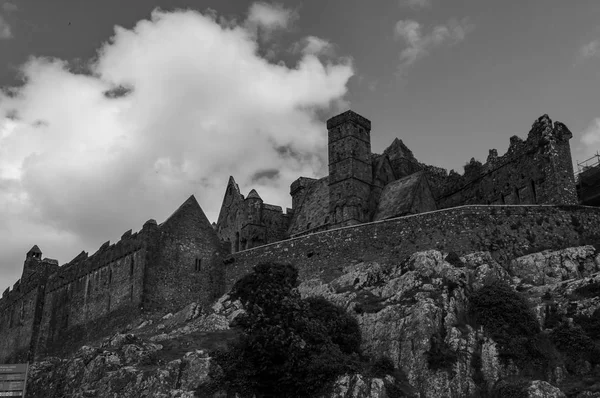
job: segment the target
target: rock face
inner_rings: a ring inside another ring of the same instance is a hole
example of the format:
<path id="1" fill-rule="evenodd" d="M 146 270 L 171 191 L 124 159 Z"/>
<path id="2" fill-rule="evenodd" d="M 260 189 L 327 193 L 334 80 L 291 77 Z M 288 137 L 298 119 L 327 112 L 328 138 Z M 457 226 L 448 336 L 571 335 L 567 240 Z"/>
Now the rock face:
<path id="1" fill-rule="evenodd" d="M 599 322 L 600 306 L 600 259 L 592 245 L 556 251 L 547 251 L 514 259 L 504 268 L 486 252 L 475 253 L 449 261 L 438 250 L 415 253 L 405 262 L 383 264 L 376 262 L 360 263 L 344 267 L 344 275 L 325 285 L 316 279 L 304 282 L 299 288 L 304 297 L 321 296 L 346 308 L 357 316 L 363 335 L 363 348 L 368 355 L 388 357 L 405 373 L 411 385 L 420 397 L 465 397 L 491 393 L 498 382 L 511 376 L 521 375 L 524 371 L 513 363 L 501 360 L 498 345 L 483 328 L 474 326 L 469 320 L 469 294 L 494 281 L 502 281 L 521 291 L 527 298 L 542 328 L 548 323 L 546 318 L 561 315 L 566 319 L 586 315 Z M 552 385 L 572 384 L 573 375 L 559 360 L 542 380 L 534 381 L 527 389 L 529 396 L 563 396 L 559 389 Z M 600 379 L 600 365 L 595 367 L 584 361 L 575 372 L 580 376 Z M 440 367 L 431 358 L 445 358 L 452 358 Z M 544 332 L 551 332 L 552 327 L 546 327 Z M 600 390 L 600 383 L 592 384 Z"/>
<path id="2" fill-rule="evenodd" d="M 476 252 L 462 257 L 433 250 L 415 253 L 405 260 L 394 262 L 363 262 L 346 265 L 341 275 L 327 284 L 317 279 L 304 281 L 298 288 L 303 297 L 322 296 L 346 309 L 357 318 L 362 332 L 364 353 L 374 357 L 388 357 L 410 386 L 416 397 L 522 396 L 527 397 L 600 397 L 600 361 L 584 352 L 593 352 L 600 338 L 600 256 L 592 245 L 556 251 L 546 251 L 517 258 L 501 265 L 487 252 Z M 239 302 L 232 302 L 226 294 L 206 313 L 194 302 L 177 313 L 148 320 L 106 340 L 96 347 L 84 346 L 71 359 L 48 358 L 32 366 L 28 392 L 30 397 L 193 397 L 196 390 L 211 381 L 211 375 L 220 370 L 208 354 L 212 349 L 224 346 L 236 337 L 229 325 L 244 310 Z M 550 345 L 545 350 L 553 356 L 544 367 L 531 368 L 503 356 L 503 342 L 494 340 L 493 333 L 473 320 L 470 311 L 470 299 L 473 293 L 494 282 L 504 282 L 523 294 L 540 330 L 536 346 Z M 393 377 L 373 378 L 352 374 L 339 377 L 330 393 L 323 398 L 379 398 L 396 397 L 386 386 L 393 384 Z M 227 392 L 221 391 L 199 396 L 225 397 Z M 574 335 L 580 336 L 579 345 L 569 345 Z M 570 331 L 566 335 L 558 333 L 563 329 Z"/>

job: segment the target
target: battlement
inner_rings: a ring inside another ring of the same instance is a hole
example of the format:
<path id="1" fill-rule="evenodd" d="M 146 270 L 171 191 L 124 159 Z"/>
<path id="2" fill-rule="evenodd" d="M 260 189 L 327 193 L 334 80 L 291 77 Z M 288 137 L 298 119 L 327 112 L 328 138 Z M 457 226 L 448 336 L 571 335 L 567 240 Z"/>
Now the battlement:
<path id="1" fill-rule="evenodd" d="M 142 249 L 150 232 L 150 230 L 157 227 L 156 221 L 151 219 L 145 223 L 142 229 L 138 232 L 132 233 L 131 229 L 125 232 L 119 241 L 113 244 L 108 241 L 102 244 L 98 250 L 89 257 L 87 252 L 83 251 L 70 261 L 59 268 L 57 272 L 50 276 L 47 288 L 50 292 L 54 291 L 79 279 L 99 269 L 107 266 Z"/>
<path id="2" fill-rule="evenodd" d="M 58 271 L 58 261 L 53 259 L 45 258 L 36 264 L 38 271 L 27 278 L 26 280 L 20 279 L 15 282 L 12 287 L 6 288 L 0 299 L 0 311 L 10 306 L 15 302 L 19 300 L 33 290 L 43 285 L 45 285 L 50 276 Z"/>

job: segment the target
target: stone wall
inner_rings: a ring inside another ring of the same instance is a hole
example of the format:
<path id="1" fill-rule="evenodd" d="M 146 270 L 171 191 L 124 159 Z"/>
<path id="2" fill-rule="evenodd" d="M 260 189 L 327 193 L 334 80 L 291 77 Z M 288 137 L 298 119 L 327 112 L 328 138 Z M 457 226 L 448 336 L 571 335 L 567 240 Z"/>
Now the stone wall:
<path id="1" fill-rule="evenodd" d="M 401 260 L 415 251 L 433 248 L 438 250 L 465 253 L 482 250 L 489 251 L 500 262 L 529 253 L 549 248 L 556 249 L 600 241 L 600 208 L 580 206 L 523 205 L 517 206 L 492 206 L 470 205 L 320 232 L 236 253 L 225 261 L 225 286 L 228 290 L 237 279 L 250 272 L 253 266 L 265 261 L 286 262 L 298 266 L 301 279 L 319 278 L 327 282 L 340 274 L 343 267 L 353 262 L 373 259 L 384 260 Z"/>
<path id="2" fill-rule="evenodd" d="M 48 281 L 40 323 L 40 331 L 35 351 L 36 357 L 61 352 L 66 347 L 73 346 L 100 337 L 105 329 L 98 327 L 98 319 L 110 319 L 111 329 L 132 320 L 138 315 L 142 298 L 145 269 L 147 260 L 146 249 L 151 238 L 147 224 L 139 233 L 132 234 L 128 230 L 120 241 L 112 245 L 107 242 L 95 253 L 88 257 L 86 253 L 82 253 L 69 263 L 62 266 Z M 126 317 L 113 316 L 117 313 L 126 313 Z M 106 326 L 107 322 L 102 322 L 102 326 Z"/>
<path id="3" fill-rule="evenodd" d="M 152 260 L 148 262 L 144 283 L 144 310 L 167 312 L 177 310 L 191 302 L 196 302 L 207 304 L 214 298 L 215 293 L 213 289 L 213 268 L 223 254 L 219 239 L 195 198 L 191 197 L 168 219 L 157 228 L 158 239 L 156 248 L 148 251 Z M 157 254 L 152 254 L 155 249 Z"/>
<path id="4" fill-rule="evenodd" d="M 23 361 L 27 361 L 33 336 L 34 321 L 36 318 L 36 310 L 40 301 L 43 297 L 44 292 L 42 288 L 37 286 L 17 296 L 12 303 L 1 310 L 0 331 L 0 362 L 4 363 L 18 360 Z"/>
<path id="5" fill-rule="evenodd" d="M 216 225 L 216 231 L 220 240 L 228 244 L 230 253 L 285 239 L 291 218 L 289 214 L 284 214 L 281 207 L 264 203 L 256 191 L 252 190 L 246 199 L 240 192 L 239 187 L 234 179 L 230 177 Z"/>
<path id="6" fill-rule="evenodd" d="M 290 236 L 305 232 L 329 223 L 329 180 L 327 176 L 318 180 L 313 180 L 311 184 L 306 188 L 301 201 L 297 202 L 288 232 Z"/>
<path id="7" fill-rule="evenodd" d="M 465 171 L 462 176 L 454 172 L 446 174 L 444 170 L 423 165 L 428 172 L 428 178 L 439 208 L 446 208 L 469 204 L 578 204 L 575 188 L 569 142 L 572 135 L 565 125 L 559 122 L 552 123 L 548 116 L 544 115 L 535 122 L 525 141 L 516 136 L 511 137 L 509 148 L 505 155 L 499 157 L 495 149 L 491 149 L 485 165 L 473 159 L 465 166 Z"/>
<path id="8" fill-rule="evenodd" d="M 43 261 L 37 260 L 26 260 L 25 265 L 35 270 L 33 273 L 27 273 L 25 280 L 21 279 L 14 284 L 12 290 L 8 289 L 4 292 L 0 301 L 0 362 L 24 362 L 32 359 L 39 330 L 39 325 L 44 302 L 46 284 L 49 275 L 59 269 L 56 260 L 43 259 Z"/>

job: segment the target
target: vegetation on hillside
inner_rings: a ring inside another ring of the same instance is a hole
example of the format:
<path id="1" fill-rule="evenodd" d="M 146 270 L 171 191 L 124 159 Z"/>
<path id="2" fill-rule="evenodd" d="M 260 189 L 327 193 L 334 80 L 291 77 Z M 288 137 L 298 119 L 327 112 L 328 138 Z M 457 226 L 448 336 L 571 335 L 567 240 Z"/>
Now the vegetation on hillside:
<path id="1" fill-rule="evenodd" d="M 521 369 L 521 377 L 545 379 L 545 375 L 554 368 L 562 365 L 571 375 L 580 374 L 585 362 L 593 367 L 600 363 L 600 308 L 590 316 L 577 315 L 570 320 L 564 315 L 559 314 L 550 294 L 545 294 L 541 299 L 550 301 L 543 330 L 539 324 L 526 298 L 507 284 L 499 282 L 494 282 L 471 294 L 469 298 L 470 306 L 470 317 L 475 327 L 483 326 L 484 330 L 498 345 L 499 358 L 506 363 L 513 362 Z M 497 385 L 491 396 L 526 396 L 522 389 L 527 384 L 520 379 Z M 576 294 L 583 295 L 596 288 L 592 286 L 576 290 Z M 574 392 L 582 386 L 573 386 Z"/>
<path id="2" fill-rule="evenodd" d="M 371 362 L 360 354 L 361 334 L 357 321 L 343 309 L 322 298 L 302 299 L 296 288 L 299 284 L 297 270 L 289 265 L 264 263 L 256 266 L 253 272 L 237 282 L 230 292 L 231 300 L 241 300 L 246 313 L 235 318 L 232 326 L 240 331 L 240 339 L 226 351 L 221 350 L 213 353 L 220 370 L 220 374 L 213 374 L 214 385 L 245 397 L 313 397 L 325 391 L 340 374 L 362 373 L 368 376 L 380 376 L 394 373 L 393 361 L 383 358 Z"/>

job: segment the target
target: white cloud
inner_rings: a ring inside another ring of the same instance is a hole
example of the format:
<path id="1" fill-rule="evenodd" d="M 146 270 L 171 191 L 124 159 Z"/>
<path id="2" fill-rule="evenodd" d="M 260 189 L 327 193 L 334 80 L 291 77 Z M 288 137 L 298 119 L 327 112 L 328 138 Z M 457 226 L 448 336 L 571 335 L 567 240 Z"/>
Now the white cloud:
<path id="1" fill-rule="evenodd" d="M 265 35 L 269 36 L 270 32 L 279 29 L 287 29 L 297 16 L 297 15 L 293 10 L 287 9 L 281 5 L 275 3 L 271 4 L 263 2 L 255 2 L 250 7 L 246 23 L 247 30 L 251 32 L 256 32 L 260 27 Z"/>
<path id="2" fill-rule="evenodd" d="M 16 11 L 18 8 L 16 5 L 16 4 L 9 2 L 4 2 L 2 5 L 2 9 L 7 13 Z"/>
<path id="3" fill-rule="evenodd" d="M 474 27 L 465 19 L 459 21 L 452 19 L 445 24 L 436 26 L 427 34 L 423 34 L 422 30 L 422 26 L 419 22 L 412 20 L 401 20 L 396 23 L 394 30 L 394 35 L 395 39 L 404 41 L 406 48 L 401 51 L 399 58 L 399 74 L 405 73 L 407 69 L 417 61 L 430 53 L 431 50 L 444 44 L 453 45 L 464 40 L 466 36 Z"/>
<path id="4" fill-rule="evenodd" d="M 600 55 L 600 40 L 594 40 L 580 47 L 579 54 L 580 59 L 585 60 Z"/>
<path id="5" fill-rule="evenodd" d="M 7 39 L 9 39 L 13 37 L 11 28 L 9 24 L 6 20 L 1 14 L 0 17 L 0 40 Z"/>
<path id="6" fill-rule="evenodd" d="M 318 37 L 312 36 L 308 36 L 297 42 L 296 42 L 291 46 L 290 51 L 295 54 L 314 55 L 323 55 L 331 57 L 335 55 L 334 47 L 332 43 L 327 40 Z"/>
<path id="7" fill-rule="evenodd" d="M 600 118 L 596 118 L 582 133 L 581 138 L 581 142 L 586 148 L 586 152 L 595 153 L 600 146 Z"/>
<path id="8" fill-rule="evenodd" d="M 127 229 L 139 229 L 148 217 L 163 221 L 190 194 L 195 194 L 210 220 L 216 220 L 229 174 L 234 175 L 243 190 L 249 192 L 252 175 L 264 169 L 279 169 L 276 179 L 261 179 L 255 186 L 265 201 L 284 206 L 290 206 L 289 184 L 300 175 L 315 176 L 326 171 L 326 129 L 316 115 L 332 115 L 346 105 L 343 98 L 354 67 L 348 59 L 322 61 L 309 51 L 301 55 L 296 65 L 273 64 L 258 55 L 256 50 L 260 45 L 245 21 L 238 24 L 217 22 L 215 17 L 191 11 L 164 12 L 157 10 L 130 30 L 117 27 L 114 35 L 98 52 L 97 62 L 91 66 L 91 76 L 73 73 L 66 62 L 57 59 L 31 58 L 22 68 L 25 84 L 10 95 L 0 92 L 0 220 L 0 263 L 9 279 L 0 281 L 0 285 L 8 285 L 19 272 L 25 252 L 34 244 L 38 244 L 46 256 L 66 261 L 83 249 L 93 252 L 107 239 L 116 240 Z M 109 97 L 103 93 L 118 86 L 131 88 L 128 94 Z M 249 12 L 271 27 L 283 20 Z"/>
<path id="9" fill-rule="evenodd" d="M 404 0 L 402 4 L 406 5 L 412 8 L 426 8 L 431 6 L 431 4 L 430 0 Z"/>

